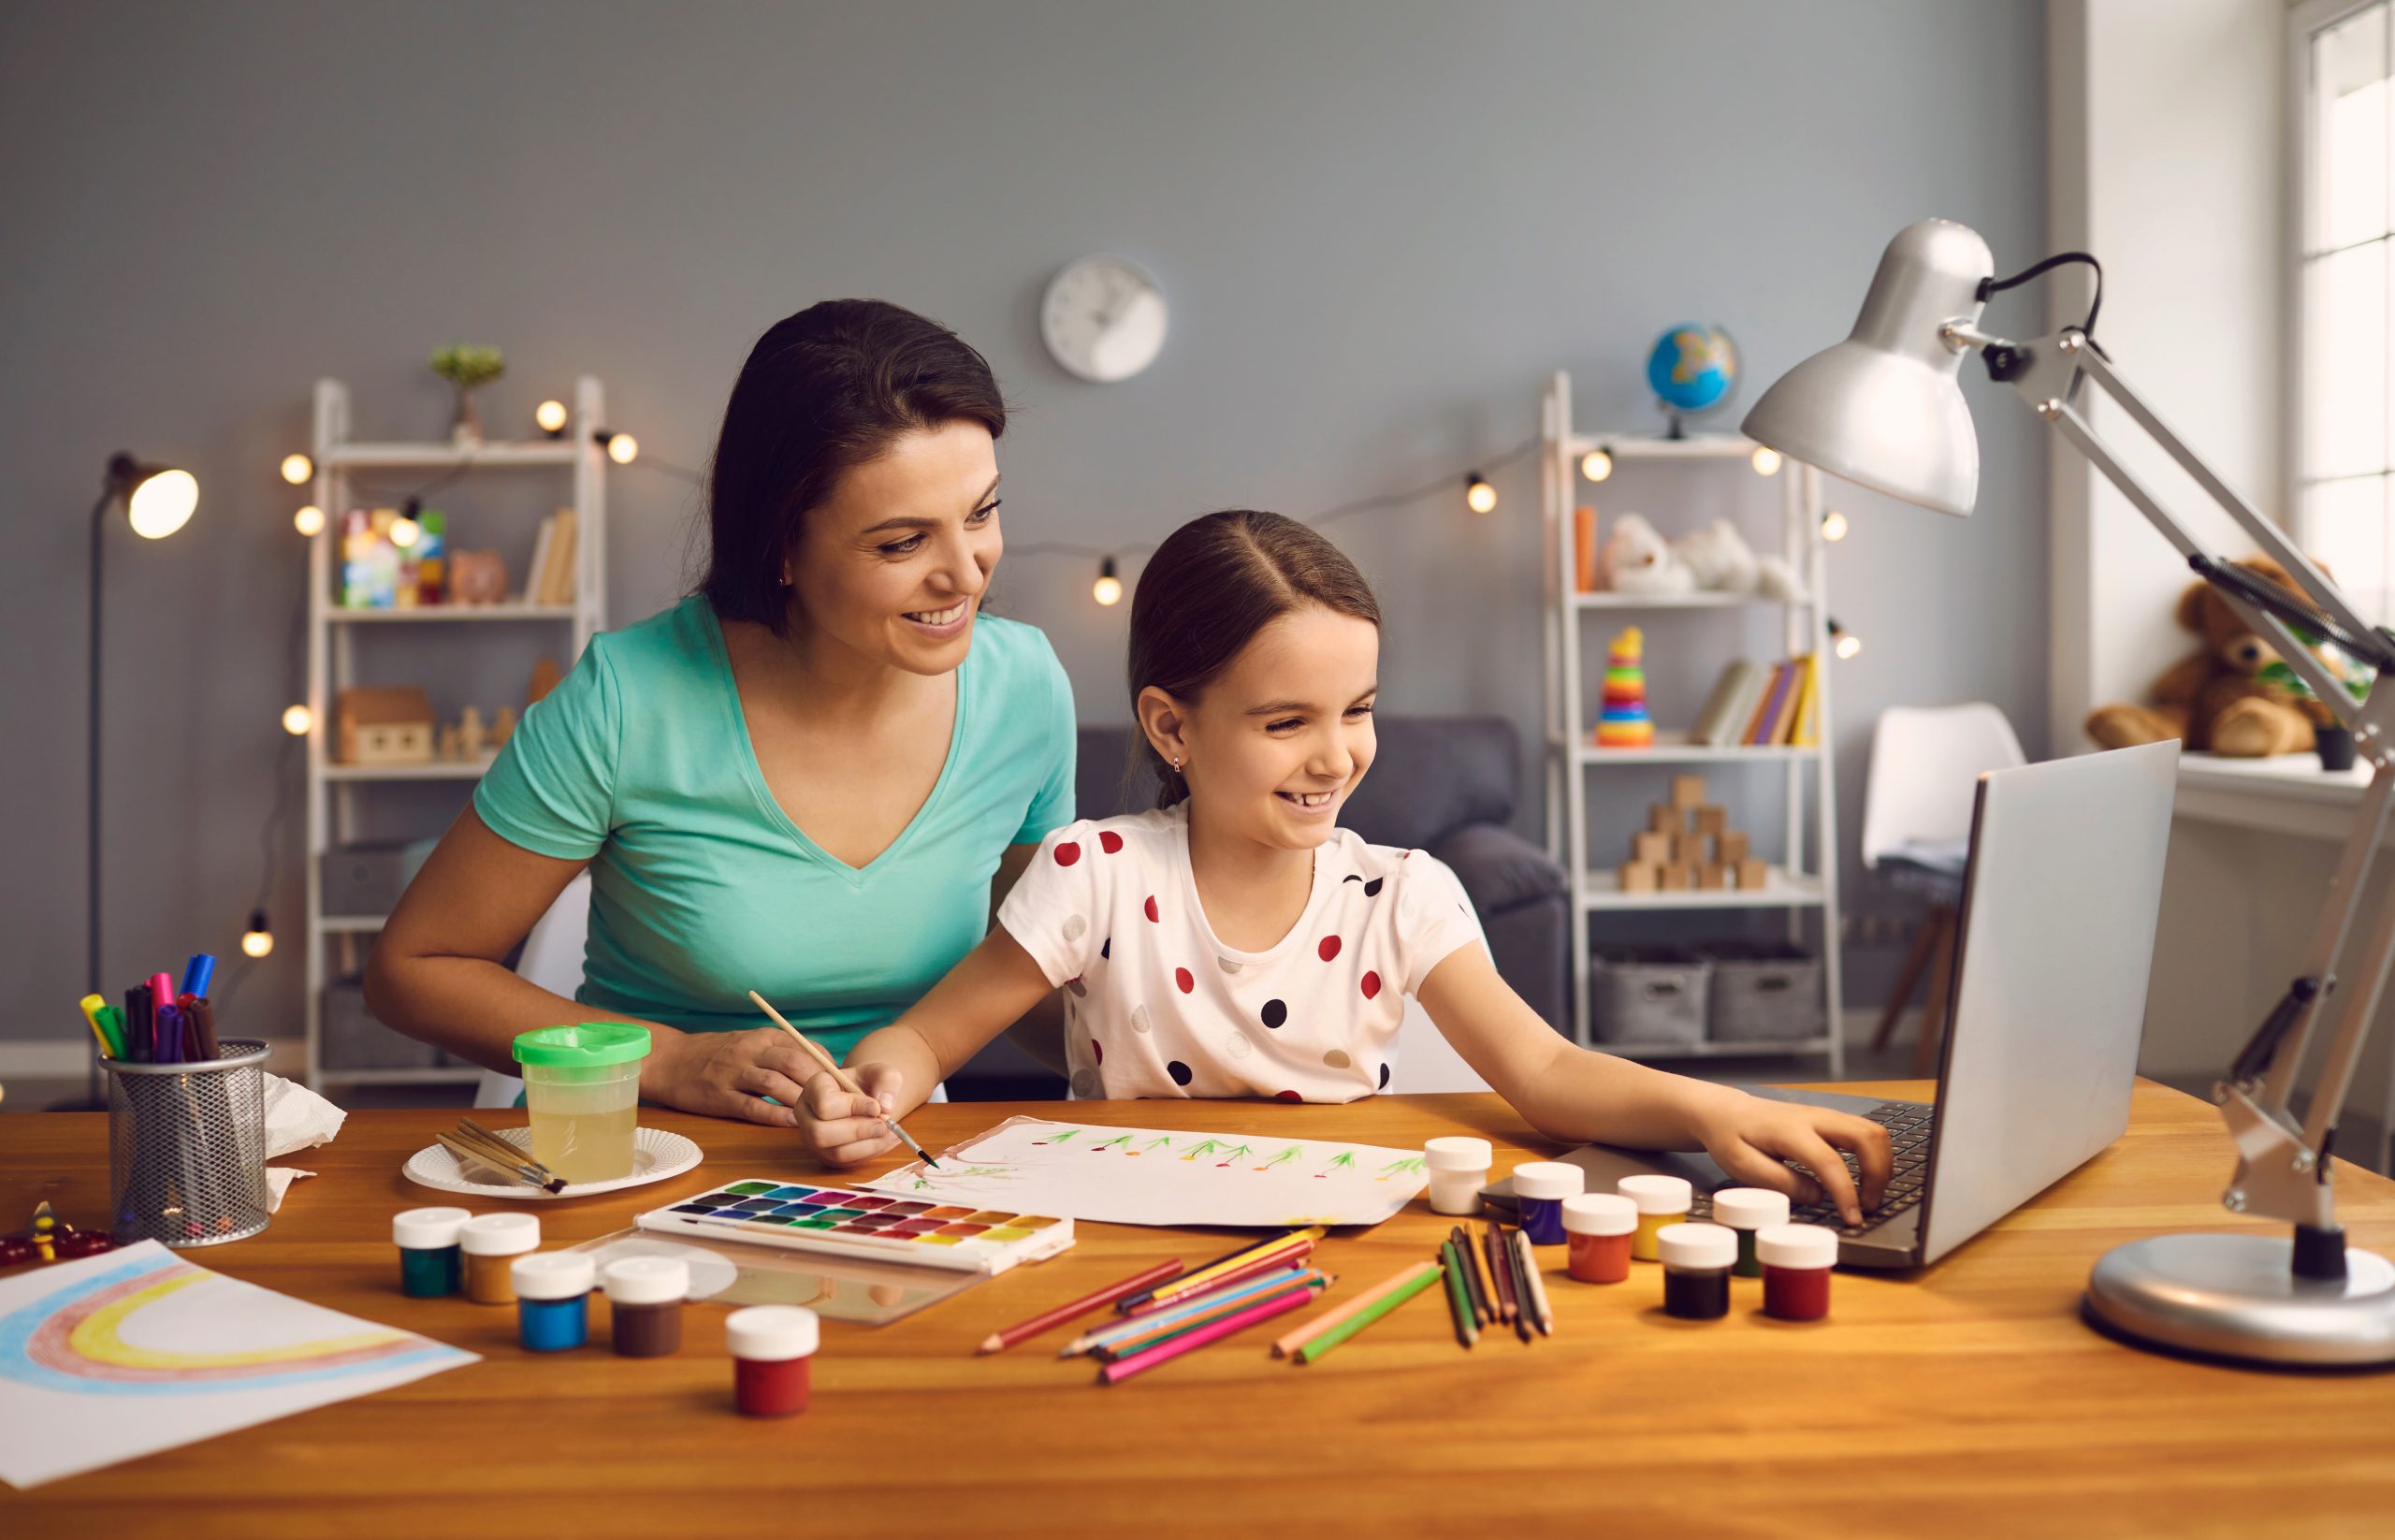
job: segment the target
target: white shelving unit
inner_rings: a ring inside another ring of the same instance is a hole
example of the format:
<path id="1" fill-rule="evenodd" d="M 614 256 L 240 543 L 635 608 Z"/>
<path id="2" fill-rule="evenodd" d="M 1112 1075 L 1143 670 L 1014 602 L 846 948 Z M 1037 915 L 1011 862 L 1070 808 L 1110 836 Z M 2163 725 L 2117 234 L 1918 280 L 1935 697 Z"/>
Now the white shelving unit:
<path id="1" fill-rule="evenodd" d="M 1550 377 L 1542 402 L 1542 503 L 1547 549 L 1544 643 L 1547 709 L 1546 811 L 1549 850 L 1569 873 L 1574 1038 L 1591 1045 L 1591 916 L 1627 912 L 1764 909 L 1783 911 L 1790 941 L 1805 941 L 1808 915 L 1818 914 L 1828 1032 L 1822 1038 L 1746 1044 L 1707 1041 L 1690 1045 L 1604 1045 L 1620 1056 L 1651 1059 L 1825 1054 L 1832 1078 L 1842 1076 L 1841 1000 L 1831 689 L 1819 472 L 1792 461 L 1776 472 L 1781 496 L 1779 553 L 1803 578 L 1806 592 L 1793 602 L 1713 593 L 1661 597 L 1575 590 L 1574 508 L 1592 497 L 1579 478 L 1578 463 L 1591 449 L 1606 448 L 1617 466 L 1748 463 L 1757 445 L 1734 434 L 1676 439 L 1582 433 L 1574 427 L 1570 376 L 1560 370 Z M 1709 747 L 1661 730 L 1652 748 L 1597 749 L 1589 735 L 1590 700 L 1583 676 L 1584 617 L 1591 615 L 1617 625 L 1642 613 L 1677 611 L 1751 613 L 1758 609 L 1780 611 L 1787 653 L 1822 652 L 1818 745 L 1799 748 Z M 1764 889 L 1621 893 L 1616 874 L 1620 853 L 1602 858 L 1589 849 L 1589 780 L 1611 768 L 1739 765 L 1776 767 L 1784 777 L 1785 841 Z"/>
<path id="2" fill-rule="evenodd" d="M 337 952 L 340 977 L 356 973 L 385 915 L 327 915 L 323 908 L 322 873 L 325 853 L 355 839 L 359 797 L 379 783 L 477 781 L 489 761 L 391 767 L 349 766 L 331 763 L 333 701 L 354 679 L 356 628 L 435 625 L 547 625 L 571 631 L 568 665 L 604 625 L 607 461 L 594 435 L 604 426 L 603 393 L 599 380 L 586 375 L 576 380 L 570 427 L 559 438 L 461 447 L 444 443 L 375 443 L 351 440 L 350 392 L 339 380 L 318 380 L 313 394 L 313 501 L 327 515 L 325 529 L 310 540 L 306 700 L 312 718 L 307 758 L 306 988 L 304 1075 L 307 1083 L 385 1084 L 466 1083 L 481 1074 L 472 1067 L 328 1069 L 322 1060 L 324 1003 Z M 511 602 L 486 606 L 444 605 L 405 610 L 347 610 L 334 601 L 342 513 L 378 501 L 353 488 L 353 478 L 382 473 L 544 470 L 570 472 L 576 523 L 574 603 L 559 605 Z"/>

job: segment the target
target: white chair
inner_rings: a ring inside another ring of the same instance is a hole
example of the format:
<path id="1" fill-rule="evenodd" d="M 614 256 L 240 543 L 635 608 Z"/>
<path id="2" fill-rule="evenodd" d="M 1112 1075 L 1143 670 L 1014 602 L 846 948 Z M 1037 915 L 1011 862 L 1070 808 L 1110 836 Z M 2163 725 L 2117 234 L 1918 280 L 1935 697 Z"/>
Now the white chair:
<path id="1" fill-rule="evenodd" d="M 519 978 L 571 1000 L 583 981 L 591 879 L 587 869 L 575 875 L 528 935 L 515 969 Z M 524 1086 L 521 1079 L 485 1069 L 478 1082 L 474 1102 L 476 1109 L 515 1107 Z"/>
<path id="2" fill-rule="evenodd" d="M 1388 1093 L 1488 1092 L 1490 1088 L 1487 1082 L 1460 1057 L 1416 999 L 1407 998 L 1399 1031 Z"/>
<path id="3" fill-rule="evenodd" d="M 1891 707 L 1881 713 L 1875 729 L 1863 821 L 1861 853 L 1865 867 L 1886 872 L 1895 887 L 1924 896 L 1930 907 L 1874 1036 L 1873 1050 L 1885 1049 L 1926 969 L 1929 986 L 1913 1068 L 1917 1078 L 1929 1073 L 1950 992 L 1956 922 L 1978 777 L 1986 771 L 2015 767 L 2027 763 L 2017 737 L 2001 710 L 1987 703 L 1938 708 Z"/>

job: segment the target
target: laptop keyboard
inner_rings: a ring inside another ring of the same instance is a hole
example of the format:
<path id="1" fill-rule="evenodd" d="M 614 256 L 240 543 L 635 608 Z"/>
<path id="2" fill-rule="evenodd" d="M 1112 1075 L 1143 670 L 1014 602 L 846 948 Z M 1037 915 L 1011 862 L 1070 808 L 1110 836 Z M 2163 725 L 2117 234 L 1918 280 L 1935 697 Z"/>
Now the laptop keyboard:
<path id="1" fill-rule="evenodd" d="M 1880 1209 L 1865 1215 L 1862 1225 L 1844 1225 L 1833 1204 L 1825 1202 L 1792 1206 L 1792 1221 L 1824 1226 L 1848 1238 L 1867 1234 L 1918 1204 L 1923 1193 L 1929 1140 L 1935 1121 L 1935 1108 L 1919 1104 L 1890 1102 L 1863 1114 L 1887 1130 L 1893 1150 L 1892 1176 Z M 1691 1220 L 1711 1220 L 1711 1195 L 1699 1193 L 1691 1202 Z M 1839 1152 L 1860 1189 L 1859 1162 L 1851 1153 Z M 1801 1162 L 1789 1161 L 1791 1168 L 1808 1176 L 1815 1174 Z"/>

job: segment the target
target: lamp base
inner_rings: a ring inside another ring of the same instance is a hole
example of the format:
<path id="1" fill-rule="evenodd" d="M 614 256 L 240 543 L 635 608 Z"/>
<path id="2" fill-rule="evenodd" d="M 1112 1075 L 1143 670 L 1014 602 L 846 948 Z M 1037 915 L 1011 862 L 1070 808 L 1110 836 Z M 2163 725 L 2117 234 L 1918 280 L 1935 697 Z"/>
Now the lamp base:
<path id="1" fill-rule="evenodd" d="M 2329 1283 L 2297 1278 L 2292 1270 L 2292 1242 L 2272 1236 L 2214 1233 L 2156 1236 L 2119 1246 L 2102 1256 L 2091 1272 L 2084 1303 L 2096 1319 L 2131 1339 L 2162 1347 L 2257 1363 L 2304 1366 L 2364 1366 L 2395 1363 L 2395 1264 L 2372 1252 L 2347 1248 L 2347 1278 Z"/>

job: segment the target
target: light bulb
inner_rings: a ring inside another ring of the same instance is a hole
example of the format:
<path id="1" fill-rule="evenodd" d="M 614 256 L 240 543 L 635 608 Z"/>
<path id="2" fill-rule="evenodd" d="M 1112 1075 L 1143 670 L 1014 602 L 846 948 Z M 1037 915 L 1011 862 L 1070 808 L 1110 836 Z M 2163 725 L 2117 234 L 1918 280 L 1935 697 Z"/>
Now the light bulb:
<path id="1" fill-rule="evenodd" d="M 253 910 L 245 930 L 240 938 L 240 947 L 245 955 L 254 959 L 263 959 L 273 951 L 274 939 L 265 910 Z"/>
<path id="2" fill-rule="evenodd" d="M 1468 475 L 1465 500 L 1469 508 L 1474 513 L 1485 515 L 1491 512 L 1498 503 L 1496 489 L 1475 471 Z"/>
<path id="3" fill-rule="evenodd" d="M 312 504 L 303 506 L 295 512 L 293 521 L 295 529 L 303 536 L 312 538 L 321 532 L 325 527 L 326 519 L 322 509 Z"/>
<path id="4" fill-rule="evenodd" d="M 1099 574 L 1093 587 L 1093 597 L 1100 606 L 1110 607 L 1118 603 L 1123 596 L 1123 586 L 1118 576 L 1114 558 L 1109 557 L 1102 560 Z"/>
<path id="5" fill-rule="evenodd" d="M 305 704 L 295 704 L 285 707 L 281 719 L 284 731 L 294 736 L 306 736 L 312 727 L 312 713 Z"/>
<path id="6" fill-rule="evenodd" d="M 388 532 L 393 545 L 402 550 L 414 547 L 421 534 L 421 527 L 415 519 L 403 515 L 394 519 L 389 527 Z"/>
<path id="7" fill-rule="evenodd" d="M 611 460 L 619 465 L 628 465 L 635 459 L 639 451 L 637 440 L 630 433 L 600 429 L 594 435 L 596 441 L 601 444 Z"/>
<path id="8" fill-rule="evenodd" d="M 1776 474 L 1782 466 L 1782 458 L 1778 452 L 1767 446 L 1758 446 L 1753 452 L 1751 458 L 1752 467 L 1758 475 L 1768 476 Z"/>
<path id="9" fill-rule="evenodd" d="M 1822 538 L 1826 542 L 1834 543 L 1842 540 L 1849 531 L 1849 521 L 1842 512 L 1833 509 L 1824 514 L 1820 526 Z"/>
<path id="10" fill-rule="evenodd" d="M 1613 470 L 1613 459 L 1608 450 L 1601 447 L 1589 451 L 1581 459 L 1579 469 L 1584 478 L 1592 483 L 1602 482 L 1609 477 Z"/>
<path id="11" fill-rule="evenodd" d="M 164 539 L 181 528 L 196 510 L 197 492 L 196 478 L 186 471 L 169 468 L 151 474 L 135 487 L 127 501 L 127 519 L 137 534 L 148 539 Z"/>
<path id="12" fill-rule="evenodd" d="M 1851 633 L 1844 633 L 1837 638 L 1835 648 L 1837 657 L 1843 660 L 1852 659 L 1863 650 L 1863 644 L 1859 638 Z"/>
<path id="13" fill-rule="evenodd" d="M 562 402 L 555 400 L 545 400 L 537 406 L 534 414 L 536 424 L 544 431 L 553 436 L 561 433 L 568 421 L 568 410 Z"/>
<path id="14" fill-rule="evenodd" d="M 304 454 L 295 453 L 285 457 L 281 463 L 281 474 L 287 483 L 295 486 L 307 482 L 313 475 L 313 466 L 310 457 Z"/>

